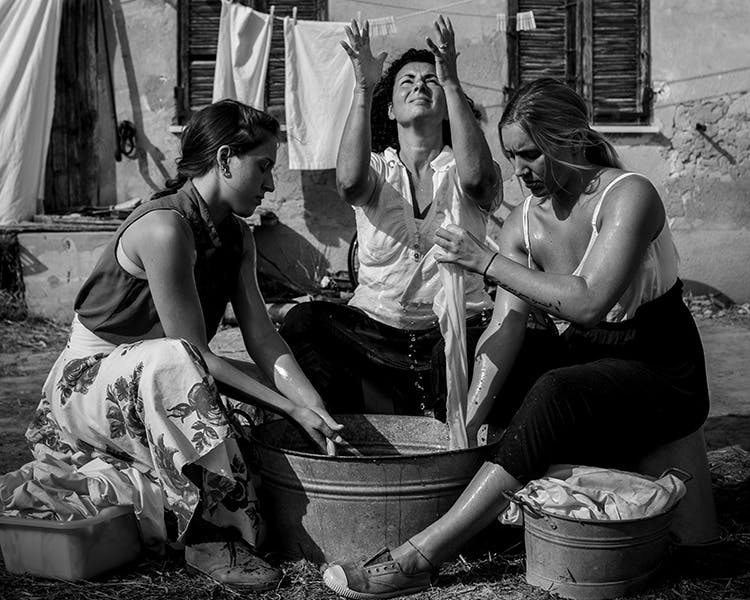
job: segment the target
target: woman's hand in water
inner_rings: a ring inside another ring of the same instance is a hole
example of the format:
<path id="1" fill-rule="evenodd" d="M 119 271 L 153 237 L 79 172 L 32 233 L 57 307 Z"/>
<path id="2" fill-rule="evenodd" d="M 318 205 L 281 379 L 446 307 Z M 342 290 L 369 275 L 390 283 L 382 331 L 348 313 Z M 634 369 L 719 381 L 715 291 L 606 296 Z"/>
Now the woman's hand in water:
<path id="1" fill-rule="evenodd" d="M 387 53 L 382 51 L 377 57 L 373 56 L 370 45 L 369 30 L 369 22 L 366 21 L 361 29 L 356 21 L 352 20 L 351 24 L 344 29 L 349 42 L 343 41 L 339 42 L 351 59 L 354 70 L 357 87 L 364 90 L 372 90 L 379 80 L 382 74 L 383 66 Z"/>
<path id="2" fill-rule="evenodd" d="M 324 454 L 335 455 L 335 444 L 341 443 L 342 439 L 339 433 L 344 427 L 344 426 L 336 422 L 324 408 L 320 407 L 311 408 L 299 406 L 295 406 L 290 413 L 290 417 L 296 421 Z"/>
<path id="3" fill-rule="evenodd" d="M 445 18 L 441 15 L 434 24 L 435 32 L 435 42 L 428 36 L 425 41 L 427 45 L 436 57 L 436 74 L 441 85 L 446 85 L 450 83 L 458 85 L 459 83 L 457 71 L 457 54 L 455 46 L 455 37 L 453 27 L 449 18 Z"/>
<path id="4" fill-rule="evenodd" d="M 451 224 L 444 228 L 439 228 L 436 233 L 435 242 L 444 252 L 436 256 L 437 262 L 456 264 L 468 270 L 482 274 L 485 268 L 495 252 L 477 239 L 473 234 L 462 228 Z"/>

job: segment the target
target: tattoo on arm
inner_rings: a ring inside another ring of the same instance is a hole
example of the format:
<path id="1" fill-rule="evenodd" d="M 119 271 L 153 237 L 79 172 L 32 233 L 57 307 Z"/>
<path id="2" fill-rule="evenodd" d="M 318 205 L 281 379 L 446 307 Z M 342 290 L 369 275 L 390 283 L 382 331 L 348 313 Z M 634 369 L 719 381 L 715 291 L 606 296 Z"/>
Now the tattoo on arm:
<path id="1" fill-rule="evenodd" d="M 509 286 L 499 282 L 498 283 L 502 288 L 528 303 L 538 308 L 545 310 L 553 309 L 559 311 L 561 307 L 560 301 L 552 302 L 549 303 L 543 302 L 533 299 L 517 290 L 516 290 Z"/>

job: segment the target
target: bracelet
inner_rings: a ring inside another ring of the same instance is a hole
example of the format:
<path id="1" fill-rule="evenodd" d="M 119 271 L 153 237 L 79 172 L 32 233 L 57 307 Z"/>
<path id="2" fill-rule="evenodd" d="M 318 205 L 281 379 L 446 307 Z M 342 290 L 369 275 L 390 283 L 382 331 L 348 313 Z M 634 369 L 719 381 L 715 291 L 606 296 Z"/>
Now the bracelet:
<path id="1" fill-rule="evenodd" d="M 487 272 L 492 263 L 497 256 L 498 256 L 498 252 L 495 252 L 488 262 L 483 272 L 483 279 L 487 280 L 486 279 Z"/>

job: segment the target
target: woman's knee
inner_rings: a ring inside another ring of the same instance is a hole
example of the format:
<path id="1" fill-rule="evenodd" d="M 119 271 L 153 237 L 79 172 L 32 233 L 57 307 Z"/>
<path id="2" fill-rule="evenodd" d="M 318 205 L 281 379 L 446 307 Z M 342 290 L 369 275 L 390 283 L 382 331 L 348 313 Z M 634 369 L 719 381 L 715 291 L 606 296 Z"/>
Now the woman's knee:
<path id="1" fill-rule="evenodd" d="M 143 361 L 160 365 L 160 368 L 167 369 L 171 366 L 178 367 L 191 363 L 199 365 L 203 370 L 208 371 L 207 365 L 203 356 L 199 349 L 192 343 L 187 340 L 178 338 L 159 338 L 161 339 L 149 340 L 137 343 L 141 346 L 138 351 L 142 354 Z"/>
<path id="2" fill-rule="evenodd" d="M 309 336 L 315 327 L 318 321 L 321 317 L 319 307 L 316 306 L 318 302 L 305 302 L 296 305 L 289 310 L 279 328 L 279 332 L 282 337 L 286 339 L 293 339 L 299 336 Z"/>

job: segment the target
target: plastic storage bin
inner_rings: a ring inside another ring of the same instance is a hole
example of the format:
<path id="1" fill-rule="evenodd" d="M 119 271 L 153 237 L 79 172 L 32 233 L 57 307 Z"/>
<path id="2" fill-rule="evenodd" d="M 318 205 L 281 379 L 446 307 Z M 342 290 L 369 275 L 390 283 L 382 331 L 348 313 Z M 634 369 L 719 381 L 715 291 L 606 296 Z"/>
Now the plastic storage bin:
<path id="1" fill-rule="evenodd" d="M 131 506 L 106 507 L 96 517 L 66 522 L 29 518 L 0 516 L 0 544 L 6 568 L 10 572 L 19 574 L 26 573 L 43 577 L 68 580 L 88 579 L 125 564 L 137 558 L 142 549 L 135 516 Z"/>

